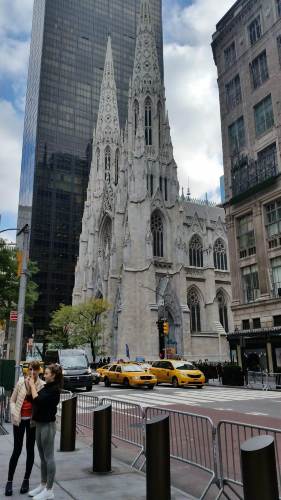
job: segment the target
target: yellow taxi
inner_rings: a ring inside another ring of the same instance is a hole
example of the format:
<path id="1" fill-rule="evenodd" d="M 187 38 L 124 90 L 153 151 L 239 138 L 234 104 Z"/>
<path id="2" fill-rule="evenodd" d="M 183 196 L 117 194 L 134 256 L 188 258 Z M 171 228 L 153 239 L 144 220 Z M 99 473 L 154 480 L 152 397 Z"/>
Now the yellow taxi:
<path id="1" fill-rule="evenodd" d="M 195 367 L 192 363 L 179 360 L 175 360 L 166 359 L 159 361 L 153 362 L 150 371 L 157 379 L 157 384 L 164 383 L 171 383 L 174 387 L 185 386 L 195 386 L 199 388 L 202 388 L 205 382 L 205 377 L 203 373 Z"/>
<path id="2" fill-rule="evenodd" d="M 126 387 L 134 387 L 145 386 L 149 389 L 153 389 L 157 382 L 156 377 L 152 374 L 144 371 L 139 365 L 132 363 L 128 364 L 120 363 L 113 364 L 103 374 L 105 387 L 108 387 L 112 384 L 117 384 L 122 385 Z"/>
<path id="3" fill-rule="evenodd" d="M 32 361 L 22 361 L 20 364 L 22 371 L 23 376 L 27 376 L 28 374 L 28 369 L 31 362 Z M 43 378 L 44 372 L 44 362 L 40 361 L 39 360 L 40 366 L 39 378 Z"/>
<path id="4" fill-rule="evenodd" d="M 104 372 L 108 370 L 111 367 L 112 363 L 111 363 L 109 364 L 108 364 L 96 369 L 96 373 L 97 371 L 100 375 L 100 379 L 103 380 L 104 374 Z"/>

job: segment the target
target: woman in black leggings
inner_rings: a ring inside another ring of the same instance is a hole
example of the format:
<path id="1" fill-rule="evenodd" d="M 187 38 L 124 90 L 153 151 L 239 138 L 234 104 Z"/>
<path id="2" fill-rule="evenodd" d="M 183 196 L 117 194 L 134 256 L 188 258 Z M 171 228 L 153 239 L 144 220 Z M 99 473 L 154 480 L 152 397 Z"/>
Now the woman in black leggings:
<path id="1" fill-rule="evenodd" d="M 20 492 L 22 494 L 29 492 L 29 481 L 34 461 L 35 427 L 31 419 L 32 415 L 32 398 L 30 389 L 26 382 L 27 381 L 19 381 L 14 390 L 11 399 L 11 412 L 13 427 L 14 445 L 12 455 L 9 462 L 8 479 L 5 491 L 5 496 L 12 496 L 13 492 L 13 480 L 19 457 L 22 451 L 24 436 L 26 433 L 26 468 L 24 477 Z M 33 374 L 34 378 L 36 381 L 37 390 L 40 391 L 44 385 L 44 383 L 39 377 L 40 369 L 40 365 L 38 361 L 32 361 L 29 366 L 29 375 Z"/>

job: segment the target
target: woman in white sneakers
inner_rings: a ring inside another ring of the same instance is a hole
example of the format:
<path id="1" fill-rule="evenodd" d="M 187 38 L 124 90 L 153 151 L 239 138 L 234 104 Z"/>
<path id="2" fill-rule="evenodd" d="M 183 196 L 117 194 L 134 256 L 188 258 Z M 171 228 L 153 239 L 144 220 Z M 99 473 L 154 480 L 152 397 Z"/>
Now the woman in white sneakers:
<path id="1" fill-rule="evenodd" d="M 13 492 L 13 478 L 22 449 L 24 437 L 26 433 L 26 468 L 24 477 L 20 492 L 22 494 L 27 493 L 29 489 L 29 480 L 34 461 L 35 429 L 35 424 L 32 420 L 32 404 L 33 402 L 27 377 L 24 381 L 19 381 L 16 385 L 10 400 L 11 410 L 11 414 L 13 426 L 14 445 L 12 455 L 9 463 L 8 480 L 5 491 L 5 496 L 12 496 Z M 39 378 L 40 368 L 40 363 L 37 361 L 32 361 L 29 365 L 29 376 L 33 375 L 34 384 L 38 392 L 43 388 L 44 382 Z"/>
<path id="2" fill-rule="evenodd" d="M 54 454 L 54 450 L 56 427 L 56 417 L 57 409 L 60 399 L 60 392 L 63 378 L 61 365 L 56 364 L 52 364 L 45 368 L 45 380 L 46 384 L 40 392 L 37 391 L 34 379 L 30 378 L 29 382 L 33 401 L 33 419 L 36 423 L 36 440 L 41 462 L 41 484 L 32 491 L 29 492 L 29 496 L 33 497 L 34 500 L 45 500 L 54 499 L 53 486 L 56 470 Z"/>

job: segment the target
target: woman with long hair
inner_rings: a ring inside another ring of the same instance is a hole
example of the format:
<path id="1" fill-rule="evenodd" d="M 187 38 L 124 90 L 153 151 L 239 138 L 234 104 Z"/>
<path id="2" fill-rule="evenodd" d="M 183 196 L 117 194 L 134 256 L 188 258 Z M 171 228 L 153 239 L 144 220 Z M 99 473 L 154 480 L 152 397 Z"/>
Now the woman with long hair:
<path id="1" fill-rule="evenodd" d="M 35 429 L 35 424 L 32 420 L 32 399 L 28 379 L 27 377 L 23 381 L 21 380 L 16 384 L 10 401 L 11 411 L 11 415 L 13 426 L 13 431 L 14 443 L 12 455 L 9 462 L 8 479 L 5 491 L 5 496 L 12 496 L 13 492 L 13 480 L 19 457 L 21 453 L 25 434 L 26 434 L 26 468 L 24 478 L 20 491 L 21 495 L 27 493 L 29 489 L 29 480 L 34 461 Z M 39 361 L 32 361 L 28 367 L 29 378 L 32 375 L 34 382 L 34 386 L 38 394 L 45 384 L 39 377 L 40 369 L 40 365 Z"/>
<path id="2" fill-rule="evenodd" d="M 44 376 L 46 384 L 42 390 L 38 392 L 35 385 L 34 378 L 30 378 L 29 383 L 33 400 L 33 419 L 36 424 L 36 440 L 41 462 L 41 484 L 32 491 L 29 492 L 29 496 L 33 497 L 36 500 L 45 500 L 54 499 L 53 485 L 55 477 L 56 469 L 54 454 L 54 450 L 56 427 L 56 417 L 57 409 L 60 399 L 60 391 L 62 384 L 63 377 L 61 365 L 56 364 L 52 364 L 46 367 Z"/>

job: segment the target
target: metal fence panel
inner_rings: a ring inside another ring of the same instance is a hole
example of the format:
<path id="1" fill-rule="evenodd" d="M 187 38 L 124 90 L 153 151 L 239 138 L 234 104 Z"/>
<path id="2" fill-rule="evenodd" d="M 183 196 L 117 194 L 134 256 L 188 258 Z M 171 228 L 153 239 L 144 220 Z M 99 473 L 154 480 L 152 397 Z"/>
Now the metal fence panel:
<path id="1" fill-rule="evenodd" d="M 143 422 L 143 409 L 138 405 L 120 400 L 116 400 L 108 398 L 102 398 L 102 404 L 112 404 L 112 433 L 113 437 L 137 446 L 143 448 L 143 433 L 144 429 Z"/>
<path id="2" fill-rule="evenodd" d="M 226 421 L 220 421 L 217 427 L 217 433 L 219 456 L 219 474 L 221 487 L 228 483 L 242 486 L 242 476 L 240 456 L 240 447 L 245 441 L 253 437 L 263 435 L 269 435 L 273 437 L 275 442 L 276 459 L 279 485 L 279 490 L 281 493 L 281 465 L 280 461 L 281 455 L 281 430 L 271 428 L 255 426 L 253 425 L 236 422 Z"/>
<path id="3" fill-rule="evenodd" d="M 77 408 L 76 423 L 77 427 L 81 426 L 86 428 L 93 429 L 93 412 L 99 405 L 101 401 L 97 396 L 85 394 L 78 394 L 77 401 Z"/>

